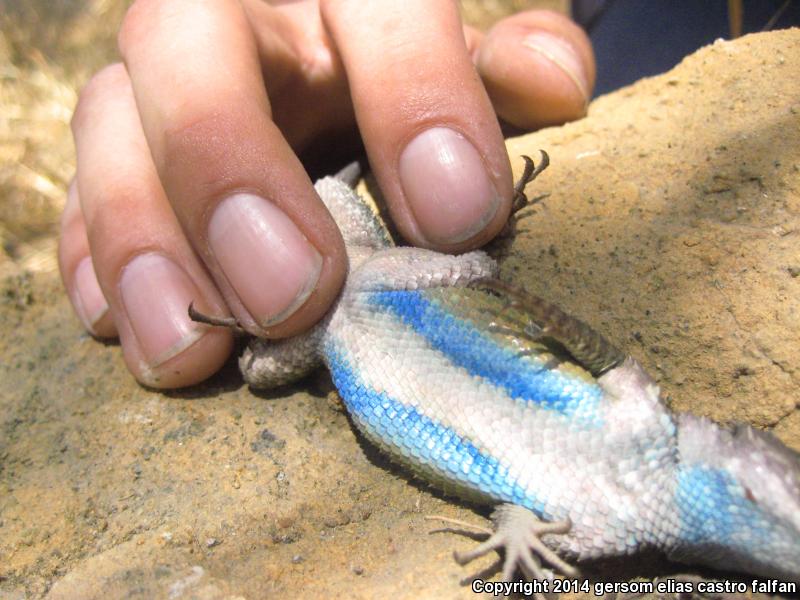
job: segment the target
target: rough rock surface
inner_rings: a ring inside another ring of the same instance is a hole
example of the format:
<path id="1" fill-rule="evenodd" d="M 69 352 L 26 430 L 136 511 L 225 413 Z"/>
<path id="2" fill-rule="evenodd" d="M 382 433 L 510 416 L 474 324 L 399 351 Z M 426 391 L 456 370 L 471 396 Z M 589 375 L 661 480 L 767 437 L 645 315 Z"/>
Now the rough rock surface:
<path id="1" fill-rule="evenodd" d="M 423 514 L 442 514 L 476 523 L 483 518 L 472 509 L 407 480 L 354 433 L 324 373 L 299 386 L 257 396 L 243 386 L 232 365 L 205 385 L 167 395 L 138 387 L 126 371 L 117 346 L 100 344 L 83 334 L 54 276 L 20 274 L 3 282 L 0 301 L 0 598 L 178 598 L 351 597 L 474 597 L 457 582 L 470 572 L 452 562 L 451 551 L 472 542 L 447 534 L 431 535 Z M 676 410 L 691 410 L 721 421 L 742 420 L 770 430 L 800 450 L 800 357 L 800 30 L 755 35 L 706 47 L 671 71 L 595 101 L 583 121 L 508 141 L 512 157 L 546 148 L 553 164 L 532 189 L 543 198 L 525 220 L 503 263 L 504 274 L 589 322 L 643 362 L 660 381 Z M 586 566 L 585 573 L 600 580 L 684 573 L 688 568 L 651 557 Z"/>

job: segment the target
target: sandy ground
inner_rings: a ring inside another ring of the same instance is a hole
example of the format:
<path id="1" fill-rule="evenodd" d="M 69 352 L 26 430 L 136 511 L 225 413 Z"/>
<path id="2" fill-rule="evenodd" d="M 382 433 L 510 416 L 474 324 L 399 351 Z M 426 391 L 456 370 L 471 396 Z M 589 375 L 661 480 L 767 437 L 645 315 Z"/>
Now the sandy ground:
<path id="1" fill-rule="evenodd" d="M 82 332 L 53 273 L 18 269 L 5 277 L 0 292 L 0 598 L 280 598 L 304 595 L 327 597 L 468 598 L 474 595 L 457 583 L 470 572 L 452 562 L 451 550 L 468 548 L 471 541 L 448 534 L 429 535 L 424 515 L 441 514 L 481 524 L 484 514 L 405 478 L 354 432 L 324 372 L 301 385 L 269 394 L 254 394 L 243 385 L 233 364 L 203 386 L 168 394 L 142 389 L 126 372 L 119 347 L 98 343 Z M 596 100 L 583 121 L 508 141 L 512 157 L 546 148 L 553 165 L 533 186 L 542 201 L 529 212 L 502 265 L 504 274 L 590 323 L 636 357 L 660 382 L 675 410 L 690 410 L 721 421 L 740 420 L 771 430 L 789 445 L 800 450 L 798 399 L 800 330 L 800 30 L 762 34 L 705 48 L 668 73 Z M 687 571 L 656 557 L 638 557 L 584 568 L 595 579 L 649 577 Z"/>

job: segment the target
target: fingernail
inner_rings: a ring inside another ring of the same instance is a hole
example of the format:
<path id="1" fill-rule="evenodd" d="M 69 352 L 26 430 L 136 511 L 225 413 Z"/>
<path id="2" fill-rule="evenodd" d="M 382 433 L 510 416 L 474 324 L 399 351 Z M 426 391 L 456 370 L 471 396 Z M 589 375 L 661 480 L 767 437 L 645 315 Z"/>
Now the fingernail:
<path id="1" fill-rule="evenodd" d="M 469 239 L 486 227 L 498 210 L 500 200 L 478 151 L 464 136 L 449 128 L 437 127 L 424 131 L 411 141 L 400 156 L 399 165 L 400 181 L 409 206 L 421 233 L 427 240 L 434 243 L 453 244 Z"/>
<path id="2" fill-rule="evenodd" d="M 248 311 L 263 328 L 282 322 L 297 310 L 308 298 L 316 286 L 322 267 L 322 257 L 290 219 L 272 203 L 258 196 L 243 193 L 228 197 L 218 205 L 209 223 L 209 243 L 212 251 L 229 282 Z"/>
<path id="3" fill-rule="evenodd" d="M 202 327 L 190 320 L 187 310 L 192 300 L 196 305 L 201 296 L 191 279 L 178 265 L 162 255 L 150 253 L 137 256 L 123 268 L 120 284 L 121 298 L 133 331 L 149 368 L 155 368 L 172 358 L 190 346 L 203 335 Z"/>
<path id="4" fill-rule="evenodd" d="M 544 31 L 537 31 L 524 37 L 522 43 L 526 47 L 540 54 L 556 66 L 571 80 L 587 103 L 589 99 L 589 84 L 583 63 L 573 46 L 563 39 L 557 36 Z"/>
<path id="5" fill-rule="evenodd" d="M 91 257 L 86 257 L 80 261 L 76 269 L 74 278 L 76 293 L 75 308 L 85 328 L 91 333 L 96 335 L 95 325 L 107 312 L 109 307 L 99 285 L 94 269 Z"/>

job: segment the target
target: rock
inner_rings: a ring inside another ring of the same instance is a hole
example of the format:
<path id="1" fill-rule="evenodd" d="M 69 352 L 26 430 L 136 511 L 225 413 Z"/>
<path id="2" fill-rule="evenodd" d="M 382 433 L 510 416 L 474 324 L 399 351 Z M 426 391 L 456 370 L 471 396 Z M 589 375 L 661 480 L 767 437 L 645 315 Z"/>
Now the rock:
<path id="1" fill-rule="evenodd" d="M 451 549 L 468 547 L 473 542 L 450 535 L 429 535 L 425 514 L 441 514 L 473 522 L 481 520 L 472 510 L 410 482 L 353 433 L 345 415 L 320 394 L 311 396 L 302 385 L 261 397 L 244 388 L 233 364 L 203 386 L 181 392 L 157 393 L 138 387 L 125 369 L 118 346 L 95 343 L 82 332 L 55 277 L 37 274 L 29 284 L 34 303 L 0 302 L 0 548 L 0 597 L 102 598 L 131 596 L 224 598 L 305 595 L 339 597 L 474 597 L 457 582 L 468 573 L 451 560 Z M 553 164 L 528 191 L 544 199 L 528 212 L 502 266 L 504 274 L 587 321 L 642 361 L 660 381 L 674 408 L 774 429 L 787 444 L 800 449 L 800 417 L 796 407 L 800 375 L 800 279 L 789 270 L 800 262 L 800 30 L 790 30 L 750 36 L 704 48 L 665 75 L 645 80 L 593 102 L 585 120 L 508 141 L 515 168 L 523 166 L 517 156 L 547 149 Z M 593 573 L 603 579 L 684 572 L 688 568 L 638 558 Z M 370 518 L 341 520 L 356 507 Z"/>
<path id="2" fill-rule="evenodd" d="M 540 147 L 549 151 L 552 166 L 537 180 L 532 193 L 549 195 L 521 225 L 529 231 L 515 240 L 512 256 L 504 263 L 504 272 L 526 282 L 532 291 L 561 304 L 633 353 L 655 375 L 655 360 L 672 363 L 660 382 L 678 410 L 692 410 L 720 421 L 745 420 L 761 427 L 773 427 L 796 410 L 800 372 L 795 350 L 800 346 L 800 286 L 786 265 L 798 264 L 800 244 L 800 31 L 790 30 L 746 37 L 734 42 L 719 41 L 689 57 L 669 73 L 640 82 L 593 102 L 587 119 L 508 141 L 511 156 L 534 152 Z M 651 355 L 627 341 L 637 330 L 660 351 Z M 737 377 L 736 368 L 744 363 L 757 376 Z M 784 441 L 800 450 L 800 429 Z M 551 244 L 559 248 L 558 258 L 546 251 Z"/>

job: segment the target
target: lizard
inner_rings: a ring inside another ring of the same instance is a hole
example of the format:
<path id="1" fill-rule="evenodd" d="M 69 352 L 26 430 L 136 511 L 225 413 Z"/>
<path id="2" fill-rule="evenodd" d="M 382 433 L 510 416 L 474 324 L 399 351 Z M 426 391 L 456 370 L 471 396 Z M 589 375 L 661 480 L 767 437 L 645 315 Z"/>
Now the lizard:
<path id="1" fill-rule="evenodd" d="M 550 303 L 498 279 L 498 263 L 482 250 L 454 256 L 419 248 L 395 246 L 380 214 L 354 191 L 358 166 L 318 180 L 314 187 L 339 226 L 346 243 L 350 270 L 343 291 L 325 318 L 304 335 L 277 341 L 254 338 L 240 358 L 240 369 L 251 388 L 271 388 L 293 382 L 325 363 L 355 427 L 370 441 L 425 482 L 470 501 L 495 506 L 489 538 L 471 551 L 454 555 L 461 565 L 492 551 L 503 549 L 502 579 L 510 581 L 518 568 L 530 579 L 549 577 L 542 561 L 569 577 L 578 571 L 561 556 L 577 561 L 630 554 L 646 548 L 657 548 L 673 560 L 800 582 L 800 457 L 771 434 L 745 425 L 722 426 L 692 414 L 673 414 L 663 402 L 658 385 L 635 359 L 619 350 L 597 332 Z M 524 173 L 515 186 L 512 216 L 529 203 L 524 188 L 550 164 L 546 152 L 537 166 L 526 156 Z M 191 317 L 213 325 L 237 326 L 234 320 L 202 316 L 190 307 Z"/>

